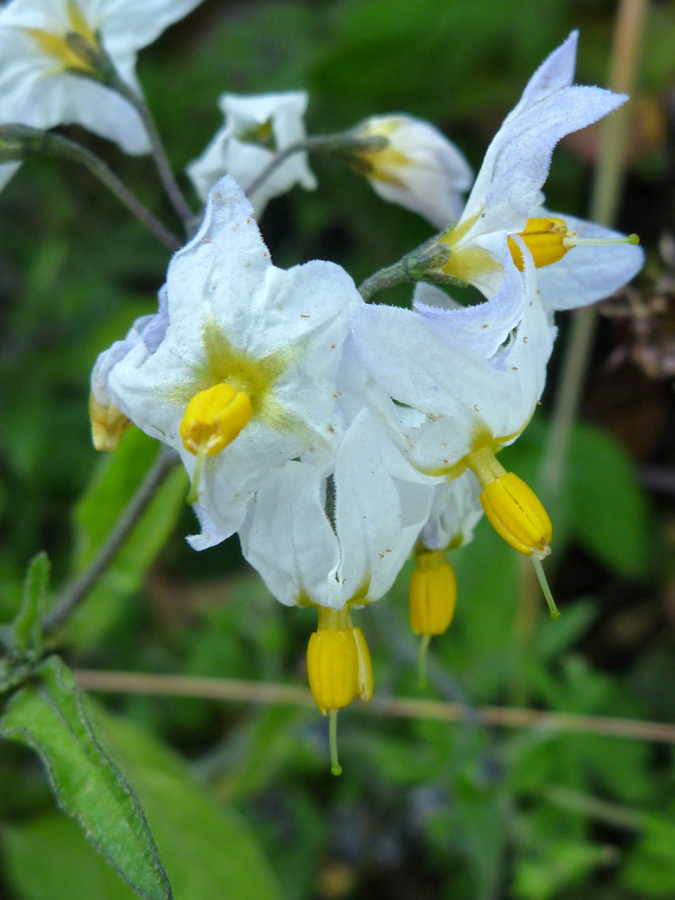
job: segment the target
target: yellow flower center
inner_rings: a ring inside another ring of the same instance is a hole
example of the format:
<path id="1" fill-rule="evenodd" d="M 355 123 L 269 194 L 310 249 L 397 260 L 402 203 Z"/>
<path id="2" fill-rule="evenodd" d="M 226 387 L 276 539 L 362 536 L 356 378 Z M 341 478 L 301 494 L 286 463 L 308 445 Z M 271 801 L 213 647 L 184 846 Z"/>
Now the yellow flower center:
<path id="1" fill-rule="evenodd" d="M 524 229 L 519 235 L 532 255 L 536 267 L 540 268 L 558 261 L 567 253 L 570 246 L 565 245 L 564 240 L 568 233 L 566 224 L 563 220 L 556 218 L 529 218 Z M 513 260 L 516 266 L 520 271 L 524 271 L 524 260 L 519 246 L 512 237 L 508 237 L 508 246 Z"/>
<path id="2" fill-rule="evenodd" d="M 95 59 L 102 51 L 96 32 L 89 26 L 76 0 L 67 0 L 66 9 L 70 29 L 64 34 L 58 34 L 42 29 L 29 28 L 24 29 L 48 55 L 56 59 L 65 70 L 79 74 L 91 75 L 96 73 Z"/>
<path id="3" fill-rule="evenodd" d="M 551 522 L 542 504 L 532 490 L 516 474 L 507 472 L 498 462 L 489 447 L 482 446 L 468 456 L 468 464 L 483 489 L 479 500 L 488 519 L 499 535 L 520 553 L 530 556 L 535 554 L 540 560 L 549 554 L 552 535 Z"/>
<path id="4" fill-rule="evenodd" d="M 228 384 L 220 383 L 198 393 L 192 397 L 187 406 L 179 430 L 184 447 L 196 456 L 203 454 L 210 456 L 218 454 L 235 439 L 250 420 L 253 414 L 253 410 L 250 398 L 245 392 L 236 390 Z"/>

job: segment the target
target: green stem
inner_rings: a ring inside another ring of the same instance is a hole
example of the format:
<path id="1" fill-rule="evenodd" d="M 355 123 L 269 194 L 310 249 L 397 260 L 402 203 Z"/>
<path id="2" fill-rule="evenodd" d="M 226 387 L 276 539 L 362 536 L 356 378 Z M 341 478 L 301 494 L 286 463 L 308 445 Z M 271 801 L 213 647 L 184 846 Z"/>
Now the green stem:
<path id="1" fill-rule="evenodd" d="M 178 455 L 168 447 L 162 446 L 154 463 L 89 567 L 71 581 L 57 599 L 45 622 L 45 631 L 52 631 L 59 627 L 70 617 L 104 573 L 144 512 L 158 488 L 169 473 L 179 461 Z"/>
<path id="2" fill-rule="evenodd" d="M 379 136 L 360 138 L 347 132 L 333 135 L 318 136 L 310 137 L 292 144 L 277 153 L 269 163 L 245 189 L 246 196 L 251 197 L 277 169 L 284 162 L 291 156 L 301 152 L 308 152 L 321 151 L 337 153 L 349 153 L 349 151 L 358 151 L 373 152 L 384 149 L 388 144 L 388 139 Z"/>
<path id="3" fill-rule="evenodd" d="M 106 187 L 173 253 L 182 246 L 181 241 L 164 226 L 138 199 L 135 195 L 100 158 L 86 148 L 58 134 L 25 128 L 27 142 L 36 148 L 28 152 L 36 155 L 40 153 L 73 161 L 85 167 Z"/>
<path id="4" fill-rule="evenodd" d="M 151 145 L 153 157 L 157 171 L 168 198 L 187 231 L 191 229 L 194 214 L 188 205 L 174 175 L 161 138 L 154 119 L 142 96 L 139 95 L 120 78 L 116 72 L 112 71 L 107 74 L 107 85 L 125 98 L 137 111 L 144 125 Z"/>
<path id="5" fill-rule="evenodd" d="M 451 255 L 451 249 L 435 237 L 408 254 L 391 266 L 381 269 L 365 280 L 358 289 L 364 300 L 368 303 L 375 294 L 384 289 L 403 283 L 429 282 L 444 284 L 464 284 L 451 276 L 446 275 L 442 270 Z"/>

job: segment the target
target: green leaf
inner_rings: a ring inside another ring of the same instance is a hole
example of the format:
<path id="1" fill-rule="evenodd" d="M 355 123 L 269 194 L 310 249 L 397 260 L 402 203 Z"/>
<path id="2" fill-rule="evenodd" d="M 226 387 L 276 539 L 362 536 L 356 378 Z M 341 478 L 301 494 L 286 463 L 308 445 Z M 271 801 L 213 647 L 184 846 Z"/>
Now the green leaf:
<path id="1" fill-rule="evenodd" d="M 0 724 L 0 734 L 32 747 L 40 755 L 59 803 L 66 812 L 77 818 L 91 841 L 135 890 L 147 900 L 166 900 L 173 896 L 141 806 L 122 773 L 103 748 L 101 738 L 84 706 L 83 697 L 71 673 L 58 657 L 52 655 L 38 668 L 35 682 L 17 691 L 9 701 Z"/>
<path id="2" fill-rule="evenodd" d="M 169 474 L 107 569 L 68 624 L 67 638 L 70 642 L 87 647 L 100 640 L 116 623 L 125 610 L 129 597 L 140 588 L 144 574 L 171 533 L 184 505 L 188 477 L 181 466 Z M 137 429 L 132 429 L 124 435 L 118 449 L 106 459 L 76 511 L 76 546 L 75 571 L 81 571 L 90 563 L 141 483 L 156 456 L 158 444 Z"/>
<path id="3" fill-rule="evenodd" d="M 246 824 L 236 813 L 214 800 L 192 778 L 183 760 L 137 726 L 127 720 L 101 713 L 101 719 L 112 744 L 118 753 L 131 777 L 151 826 L 176 895 L 181 900 L 203 900 L 207 898 L 235 898 L 239 900 L 281 900 L 280 888 L 258 844 Z"/>
<path id="4" fill-rule="evenodd" d="M 648 574 L 650 564 L 649 537 L 651 532 L 646 495 L 639 483 L 631 461 L 617 442 L 599 429 L 583 424 L 578 424 L 573 434 L 568 477 L 568 489 L 571 493 L 573 524 L 574 533 L 583 545 L 610 569 L 631 579 Z"/>
<path id="5" fill-rule="evenodd" d="M 2 849 L 8 880 L 22 900 L 77 900 L 81 898 L 95 898 L 99 900 L 133 900 L 136 896 L 132 889 L 122 881 L 100 855 L 93 851 L 75 822 L 55 811 L 12 827 L 4 827 L 2 833 Z M 67 860 L 67 874 L 63 869 Z"/>
<path id="6" fill-rule="evenodd" d="M 675 890 L 675 828 L 672 819 L 654 815 L 645 815 L 643 819 L 644 833 L 628 854 L 620 874 L 621 883 L 636 895 L 654 897 L 672 897 Z"/>
<path id="7" fill-rule="evenodd" d="M 14 641 L 16 649 L 20 651 L 32 650 L 39 651 L 42 644 L 42 630 L 48 597 L 47 591 L 49 582 L 50 568 L 50 562 L 46 553 L 42 552 L 34 557 L 29 565 L 24 584 L 23 603 L 18 615 L 13 624 Z"/>

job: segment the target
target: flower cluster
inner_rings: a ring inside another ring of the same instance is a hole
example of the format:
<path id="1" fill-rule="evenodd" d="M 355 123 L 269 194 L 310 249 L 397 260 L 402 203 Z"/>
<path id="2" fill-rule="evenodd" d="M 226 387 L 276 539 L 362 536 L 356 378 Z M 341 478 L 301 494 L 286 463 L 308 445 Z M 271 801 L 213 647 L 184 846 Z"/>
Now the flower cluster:
<path id="1" fill-rule="evenodd" d="M 460 196 L 471 184 L 471 171 L 459 152 L 432 126 L 407 116 L 373 117 L 347 133 L 339 148 L 384 198 L 403 204 L 444 229 L 420 254 L 419 280 L 476 286 L 485 301 L 462 306 L 439 287 L 418 283 L 410 310 L 369 303 L 340 266 L 318 260 L 285 271 L 274 267 L 253 215 L 272 197 L 296 184 L 316 186 L 306 160 L 302 119 L 307 96 L 295 93 L 247 99 L 227 94 L 220 100 L 227 124 L 188 172 L 207 205 L 199 232 L 172 258 L 157 313 L 138 321 L 127 336 L 102 354 L 93 372 L 91 411 L 95 446 L 111 450 L 131 423 L 177 450 L 191 478 L 191 499 L 201 528 L 189 541 L 197 549 L 213 546 L 238 531 L 243 553 L 282 604 L 316 607 L 319 623 L 307 651 L 310 686 L 320 709 L 330 713 L 372 693 L 372 672 L 365 636 L 352 622 L 353 610 L 382 598 L 411 553 L 417 559 L 410 592 L 411 625 L 424 641 L 448 628 L 454 612 L 457 584 L 445 552 L 468 542 L 482 514 L 516 550 L 537 560 L 549 554 L 552 524 L 533 491 L 495 457 L 526 428 L 541 396 L 556 335 L 554 311 L 586 305 L 611 293 L 639 270 L 644 257 L 633 239 L 543 208 L 541 191 L 555 146 L 562 137 L 605 116 L 627 99 L 600 88 L 573 85 L 576 33 L 540 66 L 491 144 L 463 211 Z M 65 27 L 100 47 L 99 33 L 70 0 L 67 25 L 50 32 L 42 20 L 20 26 L 36 51 L 52 52 Z M 58 58 L 65 74 L 79 69 L 62 54 Z M 257 183 L 252 204 L 242 189 Z M 114 43 L 104 40 L 105 51 L 114 59 Z"/>

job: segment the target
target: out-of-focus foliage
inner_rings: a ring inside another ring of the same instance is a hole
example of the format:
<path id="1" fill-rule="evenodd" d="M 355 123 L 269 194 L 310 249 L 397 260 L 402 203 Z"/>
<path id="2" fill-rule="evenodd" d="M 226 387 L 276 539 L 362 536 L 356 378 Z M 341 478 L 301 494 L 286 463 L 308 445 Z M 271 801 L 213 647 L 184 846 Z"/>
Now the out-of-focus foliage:
<path id="1" fill-rule="evenodd" d="M 428 692 L 417 689 L 416 644 L 406 624 L 407 569 L 386 599 L 357 615 L 373 652 L 377 691 L 467 703 L 462 725 L 366 716 L 354 708 L 340 715 L 341 779 L 328 775 L 326 724 L 315 711 L 174 698 L 117 697 L 109 703 L 121 717 L 100 713 L 107 750 L 142 803 L 177 900 L 223 897 L 298 900 L 314 898 L 516 898 L 520 900 L 670 898 L 675 892 L 675 762 L 671 748 L 585 733 L 486 729 L 470 711 L 478 704 L 530 705 L 551 711 L 668 720 L 675 716 L 673 492 L 649 496 L 639 473 L 645 464 L 675 467 L 673 389 L 644 379 L 625 366 L 607 377 L 601 369 L 614 348 L 614 334 L 603 324 L 592 371 L 589 408 L 598 421 L 576 427 L 562 499 L 554 514 L 554 551 L 548 568 L 563 615 L 556 623 L 544 615 L 528 567 L 483 524 L 456 560 L 460 597 L 456 620 L 447 636 L 432 641 Z M 99 352 L 123 335 L 135 317 L 153 310 L 168 260 L 164 249 L 85 173 L 69 165 L 31 159 L 0 195 L 0 622 L 9 623 L 20 609 L 26 563 L 43 547 L 50 554 L 56 589 L 87 565 L 153 460 L 156 445 L 138 432 L 128 432 L 114 456 L 100 461 L 91 448 L 86 411 L 90 368 Z M 579 81 L 605 83 L 616 3 L 560 0 L 543 5 L 502 0 L 332 0 L 235 3 L 209 0 L 142 55 L 138 72 L 177 171 L 201 151 L 222 121 L 215 102 L 220 93 L 308 88 L 310 134 L 350 127 L 365 115 L 401 111 L 431 119 L 459 144 L 476 169 L 490 137 L 537 64 L 576 26 L 581 30 Z M 184 500 L 185 478 L 177 469 L 164 484 L 106 575 L 59 638 L 68 664 L 108 669 L 304 683 L 304 646 L 314 623 L 310 611 L 282 609 L 241 562 L 235 541 L 197 555 L 182 540 L 196 525 Z M 0 894 L 14 900 L 130 897 L 133 893 L 54 804 L 36 758 L 11 741 L 0 744 Z M 319 257 L 345 265 L 357 282 L 428 238 L 431 229 L 414 215 L 383 203 L 365 182 L 330 159 L 313 158 L 320 194 L 294 192 L 271 202 L 260 225 L 277 264 L 285 266 Z M 675 176 L 672 153 L 675 13 L 671 4 L 654 2 L 648 23 L 623 221 L 650 245 L 675 226 L 672 210 Z M 546 190 L 550 207 L 584 214 L 598 133 L 591 131 L 559 148 Z M 172 221 L 148 160 L 124 158 L 110 146 L 78 131 L 76 136 L 100 153 L 165 221 Z M 550 433 L 544 411 L 503 458 L 526 479 L 536 484 Z M 10 718 L 28 697 L 17 693 L 5 708 Z M 384 299 L 403 303 L 410 292 L 401 288 Z"/>

